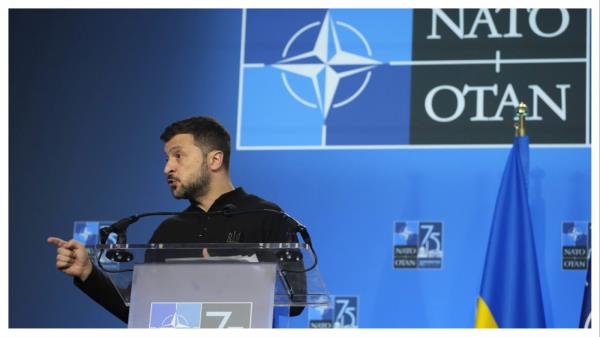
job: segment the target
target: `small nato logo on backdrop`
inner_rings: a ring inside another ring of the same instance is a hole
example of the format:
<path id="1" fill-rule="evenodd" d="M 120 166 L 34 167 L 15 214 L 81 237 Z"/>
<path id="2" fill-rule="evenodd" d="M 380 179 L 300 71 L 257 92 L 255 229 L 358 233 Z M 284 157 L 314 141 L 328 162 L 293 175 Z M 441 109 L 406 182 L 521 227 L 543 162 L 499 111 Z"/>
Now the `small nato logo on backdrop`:
<path id="1" fill-rule="evenodd" d="M 200 328 L 200 320 L 202 303 L 152 303 L 151 307 L 150 321 L 149 328 Z"/>
<path id="2" fill-rule="evenodd" d="M 308 307 L 308 316 L 309 328 L 358 328 L 358 296 L 332 296 L 332 300 L 328 306 L 312 307 Z"/>
<path id="3" fill-rule="evenodd" d="M 308 307 L 308 316 L 309 328 L 333 328 L 334 314 L 334 307 L 330 306 Z"/>
<path id="4" fill-rule="evenodd" d="M 333 303 L 334 303 L 334 319 L 333 328 L 359 328 L 358 313 L 358 296 L 335 296 Z"/>
<path id="5" fill-rule="evenodd" d="M 412 10 L 307 9 L 303 10 L 244 10 L 243 23 L 238 120 L 237 149 L 318 149 L 333 146 L 369 146 L 409 144 L 411 66 L 391 66 L 395 63 L 410 60 L 412 55 Z"/>
<path id="6" fill-rule="evenodd" d="M 396 221 L 394 224 L 393 243 L 394 253 L 394 268 L 441 268 L 443 257 L 442 232 L 442 222 Z"/>
<path id="7" fill-rule="evenodd" d="M 74 240 L 78 241 L 85 245 L 93 245 L 98 244 L 99 238 L 98 233 L 99 235 L 99 222 L 93 221 L 76 221 L 74 224 L 74 231 L 73 236 Z"/>
<path id="8" fill-rule="evenodd" d="M 87 246 L 91 246 L 99 244 L 99 230 L 105 227 L 108 227 L 115 222 L 110 221 L 75 221 L 74 226 L 73 239 Z M 103 269 L 113 271 L 119 270 L 119 263 L 106 258 L 106 252 L 104 252 L 97 261 L 101 265 Z M 108 236 L 106 244 L 115 244 L 117 239 L 116 234 L 112 233 Z"/>
<path id="9" fill-rule="evenodd" d="M 562 268 L 566 270 L 584 270 L 588 268 L 588 259 L 590 252 L 590 230 L 591 223 L 588 221 L 564 221 L 562 225 L 561 242 L 562 240 Z"/>
<path id="10" fill-rule="evenodd" d="M 74 221 L 74 227 L 73 236 L 74 240 L 78 241 L 85 245 L 94 245 L 99 244 L 99 230 L 105 227 L 107 227 L 114 223 L 109 221 Z M 112 244 L 116 243 L 116 238 L 114 234 L 111 234 L 108 238 L 106 244 Z"/>

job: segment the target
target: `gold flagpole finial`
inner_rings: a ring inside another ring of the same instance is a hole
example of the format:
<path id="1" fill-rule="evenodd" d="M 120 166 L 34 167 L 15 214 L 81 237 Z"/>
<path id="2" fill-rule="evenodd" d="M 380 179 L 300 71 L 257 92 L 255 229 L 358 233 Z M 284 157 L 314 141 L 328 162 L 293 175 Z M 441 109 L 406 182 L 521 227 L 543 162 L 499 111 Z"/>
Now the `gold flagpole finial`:
<path id="1" fill-rule="evenodd" d="M 526 135 L 525 124 L 525 116 L 526 118 L 528 112 L 527 109 L 527 105 L 523 102 L 521 102 L 516 109 L 515 118 L 516 121 L 514 125 L 515 129 L 515 136 L 520 137 L 524 136 Z"/>

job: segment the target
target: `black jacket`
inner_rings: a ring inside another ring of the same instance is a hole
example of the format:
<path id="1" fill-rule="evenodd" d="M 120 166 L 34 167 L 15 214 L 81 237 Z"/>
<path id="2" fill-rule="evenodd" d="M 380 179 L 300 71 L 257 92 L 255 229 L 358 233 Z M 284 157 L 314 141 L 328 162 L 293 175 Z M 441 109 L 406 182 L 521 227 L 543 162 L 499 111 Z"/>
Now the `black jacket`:
<path id="1" fill-rule="evenodd" d="M 240 187 L 219 197 L 207 212 L 193 205 L 187 208 L 184 214 L 168 218 L 158 226 L 149 241 L 151 243 L 226 243 L 293 242 L 297 241 L 291 230 L 290 224 L 284 220 L 282 215 L 266 212 L 253 212 L 227 216 L 223 214 L 212 214 L 221 210 L 234 206 L 237 211 L 242 211 L 266 209 L 282 211 L 277 205 L 253 195 L 249 195 Z M 95 267 L 85 282 L 81 282 L 79 278 L 75 278 L 74 284 L 85 293 L 124 322 L 128 322 L 129 310 L 107 276 Z M 154 262 L 164 258 L 164 256 L 146 255 L 145 260 Z M 303 307 L 295 307 L 290 314 L 293 316 L 300 314 Z"/>

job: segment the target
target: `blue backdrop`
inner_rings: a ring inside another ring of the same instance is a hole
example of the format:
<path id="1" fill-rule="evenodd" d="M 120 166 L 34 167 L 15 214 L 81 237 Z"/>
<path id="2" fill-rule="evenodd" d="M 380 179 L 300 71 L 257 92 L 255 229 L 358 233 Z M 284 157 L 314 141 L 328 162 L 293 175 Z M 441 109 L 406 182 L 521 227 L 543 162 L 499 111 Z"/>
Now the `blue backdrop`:
<path id="1" fill-rule="evenodd" d="M 110 220 L 148 210 L 182 210 L 187 202 L 172 200 L 162 173 L 164 158 L 159 135 L 168 123 L 197 114 L 211 115 L 220 120 L 235 138 L 240 56 L 241 10 L 11 10 L 9 16 L 9 112 L 10 133 L 9 174 L 9 316 L 10 327 L 125 327 L 121 322 L 72 286 L 72 280 L 55 270 L 55 249 L 45 242 L 49 235 L 71 238 L 74 220 Z M 358 297 L 359 327 L 472 327 L 496 194 L 509 148 L 467 149 L 232 151 L 231 172 L 234 184 L 276 203 L 308 226 L 319 253 L 320 269 L 331 293 Z M 590 148 L 574 148 L 531 148 L 531 203 L 546 315 L 549 327 L 577 327 L 586 272 L 561 269 L 561 221 L 591 219 Z M 393 233 L 396 220 L 443 220 L 444 259 L 442 269 L 393 269 Z M 158 222 L 149 220 L 132 227 L 130 241 L 147 241 Z M 305 314 L 293 320 L 294 327 L 307 326 Z"/>

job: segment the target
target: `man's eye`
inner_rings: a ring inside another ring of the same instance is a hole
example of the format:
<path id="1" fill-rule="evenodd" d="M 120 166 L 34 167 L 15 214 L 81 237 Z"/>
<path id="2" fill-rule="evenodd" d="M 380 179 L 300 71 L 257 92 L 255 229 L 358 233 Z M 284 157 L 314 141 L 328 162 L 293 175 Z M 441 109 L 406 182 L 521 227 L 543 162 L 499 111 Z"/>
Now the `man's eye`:
<path id="1" fill-rule="evenodd" d="M 179 159 L 183 156 L 179 153 L 177 153 L 173 156 L 175 156 L 175 158 Z"/>

